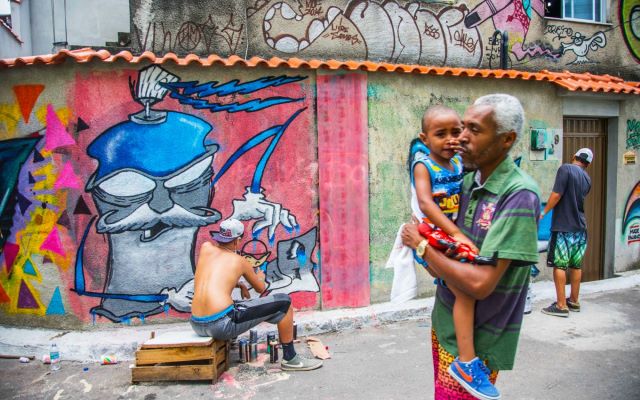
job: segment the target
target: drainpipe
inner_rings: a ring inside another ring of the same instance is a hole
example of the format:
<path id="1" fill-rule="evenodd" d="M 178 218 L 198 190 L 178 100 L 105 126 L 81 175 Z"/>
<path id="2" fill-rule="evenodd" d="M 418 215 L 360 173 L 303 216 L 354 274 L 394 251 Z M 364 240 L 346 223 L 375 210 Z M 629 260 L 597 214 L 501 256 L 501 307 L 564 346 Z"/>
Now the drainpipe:
<path id="1" fill-rule="evenodd" d="M 495 30 L 492 36 L 492 42 L 496 43 L 495 42 L 497 36 L 500 35 L 501 39 L 500 52 L 500 68 L 504 70 L 508 69 L 508 60 L 509 62 L 508 53 L 508 32 L 505 30 Z"/>
<path id="2" fill-rule="evenodd" d="M 52 49 L 54 53 L 63 48 L 67 48 L 68 44 L 67 21 L 67 11 L 66 0 L 63 0 L 64 14 L 64 23 L 65 37 L 64 41 L 56 41 L 55 15 L 55 0 L 51 0 L 52 21 L 53 29 L 53 49 Z"/>

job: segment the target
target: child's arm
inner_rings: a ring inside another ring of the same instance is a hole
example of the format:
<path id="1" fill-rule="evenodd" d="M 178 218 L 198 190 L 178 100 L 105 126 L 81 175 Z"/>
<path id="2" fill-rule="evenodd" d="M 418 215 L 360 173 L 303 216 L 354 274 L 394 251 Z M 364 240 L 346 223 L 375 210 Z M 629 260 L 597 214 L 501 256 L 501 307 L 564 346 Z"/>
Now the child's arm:
<path id="1" fill-rule="evenodd" d="M 423 164 L 417 163 L 414 168 L 414 183 L 420 209 L 428 218 L 431 222 L 457 241 L 467 244 L 476 252 L 478 251 L 477 247 L 473 244 L 447 216 L 443 213 L 438 204 L 433 200 L 433 196 L 430 178 L 430 174 L 427 168 Z"/>

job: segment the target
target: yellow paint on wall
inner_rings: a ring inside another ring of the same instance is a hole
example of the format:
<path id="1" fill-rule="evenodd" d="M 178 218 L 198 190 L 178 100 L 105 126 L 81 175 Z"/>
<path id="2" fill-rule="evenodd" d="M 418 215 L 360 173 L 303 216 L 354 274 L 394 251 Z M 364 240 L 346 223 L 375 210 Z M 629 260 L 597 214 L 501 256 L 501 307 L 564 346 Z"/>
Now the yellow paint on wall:
<path id="1" fill-rule="evenodd" d="M 10 139 L 15 137 L 16 129 L 21 118 L 21 115 L 19 107 L 17 104 L 0 104 L 0 140 Z"/>
<path id="2" fill-rule="evenodd" d="M 71 117 L 71 110 L 67 107 L 63 107 L 54 110 L 56 114 L 64 126 L 68 128 L 69 121 Z M 43 105 L 37 109 L 35 114 L 40 123 L 44 126 L 46 126 L 47 105 Z"/>

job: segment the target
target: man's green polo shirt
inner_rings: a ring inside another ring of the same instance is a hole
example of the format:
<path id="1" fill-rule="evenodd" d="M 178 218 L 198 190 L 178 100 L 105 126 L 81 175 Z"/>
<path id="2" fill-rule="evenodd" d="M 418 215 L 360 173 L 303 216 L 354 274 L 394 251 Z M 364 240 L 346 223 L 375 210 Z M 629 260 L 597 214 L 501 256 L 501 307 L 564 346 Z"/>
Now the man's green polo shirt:
<path id="1" fill-rule="evenodd" d="M 485 299 L 477 302 L 475 310 L 474 339 L 476 354 L 481 358 L 487 360 L 490 368 L 496 370 L 512 370 L 518 341 L 531 265 L 538 261 L 537 242 L 537 226 L 540 210 L 539 188 L 533 179 L 515 165 L 511 157 L 507 156 L 481 186 L 478 171 L 465 175 L 457 225 L 479 248 L 481 256 L 512 260 L 511 264 L 499 282 L 494 292 Z M 458 355 L 452 312 L 455 297 L 449 289 L 439 285 L 436 294 L 436 299 L 432 315 L 432 322 L 439 342 L 450 353 Z"/>

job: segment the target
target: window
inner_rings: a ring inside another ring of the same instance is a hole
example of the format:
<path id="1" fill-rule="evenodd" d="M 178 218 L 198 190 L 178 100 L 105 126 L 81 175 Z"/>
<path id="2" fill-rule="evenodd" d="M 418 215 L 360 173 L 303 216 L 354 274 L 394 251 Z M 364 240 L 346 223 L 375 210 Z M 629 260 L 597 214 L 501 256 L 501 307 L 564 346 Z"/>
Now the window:
<path id="1" fill-rule="evenodd" d="M 606 4 L 606 0 L 545 0 L 545 16 L 549 17 L 599 22 L 606 22 L 605 10 Z"/>

